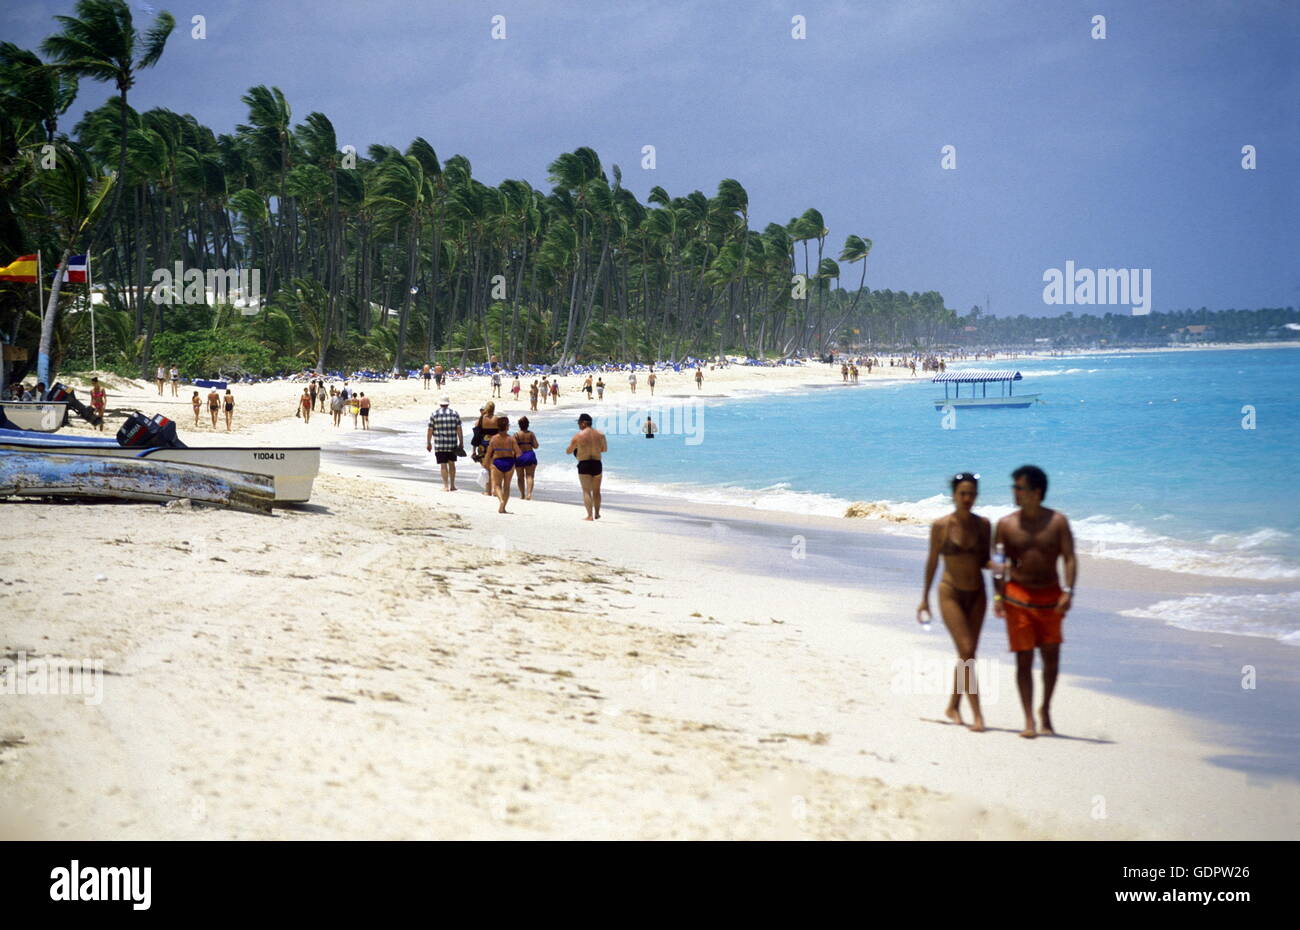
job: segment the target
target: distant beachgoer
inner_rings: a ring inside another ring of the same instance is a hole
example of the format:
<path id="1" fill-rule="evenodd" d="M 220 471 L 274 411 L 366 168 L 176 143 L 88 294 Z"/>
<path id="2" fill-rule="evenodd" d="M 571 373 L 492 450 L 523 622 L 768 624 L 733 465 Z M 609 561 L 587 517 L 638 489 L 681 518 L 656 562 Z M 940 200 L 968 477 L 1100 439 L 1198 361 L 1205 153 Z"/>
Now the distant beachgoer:
<path id="1" fill-rule="evenodd" d="M 642 428 L 642 431 L 647 439 L 653 439 L 659 428 L 652 420 L 651 416 L 647 415 L 646 421 Z"/>
<path id="2" fill-rule="evenodd" d="M 485 461 L 490 462 L 491 466 L 488 470 L 491 486 L 499 502 L 499 513 L 505 513 L 511 490 L 511 480 L 521 451 L 515 438 L 510 435 L 508 430 L 509 422 L 507 417 L 501 416 L 496 419 L 496 434 L 489 440 L 485 453 Z"/>
<path id="3" fill-rule="evenodd" d="M 318 394 L 317 385 L 317 381 L 314 379 L 310 381 L 308 388 L 313 407 L 316 405 Z"/>
<path id="4" fill-rule="evenodd" d="M 1013 472 L 1013 490 L 1018 510 L 998 521 L 994 543 L 1003 545 L 1006 562 L 1002 573 L 1009 571 L 1009 578 L 995 577 L 994 613 L 1006 620 L 1010 647 L 1017 659 L 1017 684 L 1026 721 L 1020 736 L 1033 739 L 1039 732 L 1055 735 L 1050 716 L 1050 704 L 1059 671 L 1059 652 L 1063 639 L 1061 631 L 1063 619 L 1070 608 L 1077 572 L 1077 563 L 1072 532 L 1065 514 L 1041 506 L 1047 490 L 1047 475 L 1039 468 L 1028 464 Z M 1041 727 L 1036 729 L 1032 711 L 1033 695 L 1032 669 L 1035 646 L 1042 656 L 1044 699 L 1039 711 Z M 1067 585 L 1059 586 L 1057 560 L 1063 558 Z"/>
<path id="5" fill-rule="evenodd" d="M 207 396 L 207 402 L 213 428 L 215 429 L 218 424 L 218 415 L 221 405 L 220 396 L 215 388 L 212 388 Z"/>
<path id="6" fill-rule="evenodd" d="M 227 431 L 231 431 L 232 426 L 233 412 L 235 403 L 231 390 L 227 387 L 223 400 L 223 407 Z"/>
<path id="7" fill-rule="evenodd" d="M 857 364 L 852 364 L 849 369 L 851 384 L 857 384 L 859 379 L 859 370 Z"/>
<path id="8" fill-rule="evenodd" d="M 585 380 L 582 389 L 587 395 L 589 402 L 592 398 L 593 388 L 593 382 L 592 378 L 589 374 Z"/>
<path id="9" fill-rule="evenodd" d="M 179 384 L 179 372 L 176 366 L 173 364 L 169 370 L 169 374 L 172 391 L 172 396 L 178 396 Z"/>
<path id="10" fill-rule="evenodd" d="M 922 596 L 917 612 L 918 621 L 927 622 L 930 615 L 929 592 L 940 556 L 944 559 L 944 570 L 938 588 L 940 615 L 954 642 L 958 655 L 952 693 L 944 716 L 961 725 L 960 703 L 962 694 L 968 695 L 973 715 L 972 732 L 981 732 L 985 729 L 973 664 L 987 605 L 982 570 L 990 561 L 991 525 L 989 520 L 971 512 L 978 493 L 979 475 L 963 471 L 950 480 L 955 511 L 932 523 Z"/>
<path id="11" fill-rule="evenodd" d="M 429 390 L 432 376 L 432 372 L 428 363 L 426 363 L 422 366 L 421 375 L 423 382 L 423 390 Z"/>
<path id="12" fill-rule="evenodd" d="M 445 372 L 440 364 L 435 363 L 434 368 L 434 372 L 435 382 L 438 388 L 442 388 L 445 377 Z"/>
<path id="13" fill-rule="evenodd" d="M 578 419 L 579 431 L 572 438 L 564 454 L 576 455 L 579 479 L 583 490 L 584 506 L 587 512 L 586 521 L 600 519 L 601 485 L 603 468 L 601 454 L 607 451 L 607 444 L 605 435 L 592 427 L 592 417 L 584 412 Z"/>
<path id="14" fill-rule="evenodd" d="M 91 378 L 91 408 L 100 420 L 96 427 L 100 431 L 104 431 L 104 420 L 106 413 L 106 392 L 96 376 Z M 197 424 L 197 407 L 196 409 L 196 426 Z"/>
<path id="15" fill-rule="evenodd" d="M 629 373 L 628 380 L 631 393 L 635 394 L 637 387 L 637 377 L 635 371 Z"/>
<path id="16" fill-rule="evenodd" d="M 369 417 L 371 406 L 371 399 L 366 396 L 364 392 L 361 392 L 358 403 L 363 429 L 369 430 Z"/>
<path id="17" fill-rule="evenodd" d="M 529 417 L 523 416 L 518 421 L 519 429 L 515 434 L 515 440 L 520 450 L 520 454 L 516 461 L 516 471 L 521 498 L 532 500 L 535 472 L 537 464 L 536 450 L 541 446 L 536 436 L 530 429 Z"/>
<path id="18" fill-rule="evenodd" d="M 596 385 L 597 399 L 603 401 L 603 396 L 605 389 L 605 385 L 602 378 L 598 378 Z"/>
<path id="19" fill-rule="evenodd" d="M 197 389 L 192 393 L 192 405 L 195 419 L 194 426 L 197 428 L 200 424 L 200 420 L 202 405 L 202 400 Z"/>
<path id="20" fill-rule="evenodd" d="M 650 391 L 651 396 L 653 396 L 657 379 L 657 375 L 652 371 L 648 376 L 647 381 Z"/>
<path id="21" fill-rule="evenodd" d="M 167 370 L 164 365 L 159 365 L 156 371 L 156 383 L 158 395 L 162 397 L 165 380 L 167 376 Z"/>
<path id="22" fill-rule="evenodd" d="M 701 389 L 704 378 L 702 369 L 697 365 L 694 376 L 697 386 L 697 390 Z"/>
<path id="23" fill-rule="evenodd" d="M 558 405 L 559 390 L 558 377 L 551 383 L 550 390 L 551 399 L 553 405 Z"/>
<path id="24" fill-rule="evenodd" d="M 309 423 L 310 417 L 313 410 L 313 404 L 308 389 L 304 388 L 301 396 L 299 399 L 299 403 L 301 414 L 304 424 Z"/>
<path id="25" fill-rule="evenodd" d="M 360 405 L 359 396 L 355 395 L 348 399 L 347 403 L 353 420 L 353 426 L 355 430 L 358 425 L 358 420 Z"/>
<path id="26" fill-rule="evenodd" d="M 518 401 L 521 388 L 519 378 L 515 376 L 510 390 L 514 401 Z"/>
<path id="27" fill-rule="evenodd" d="M 847 383 L 848 381 L 849 369 L 847 363 L 842 363 L 841 366 L 842 382 Z"/>
<path id="28" fill-rule="evenodd" d="M 499 372 L 494 371 L 491 376 L 491 383 L 492 389 L 491 396 L 501 398 L 501 376 Z"/>
<path id="29" fill-rule="evenodd" d="M 529 391 L 530 405 L 530 409 L 535 412 L 538 408 L 538 394 L 539 390 L 538 383 L 535 379 L 531 385 Z"/>
<path id="30" fill-rule="evenodd" d="M 345 402 L 337 390 L 331 385 L 329 393 L 329 403 L 333 426 L 338 427 L 341 425 L 341 418 L 344 412 Z"/>
<path id="31" fill-rule="evenodd" d="M 426 438 L 426 449 L 434 453 L 446 492 L 455 491 L 456 463 L 458 452 L 464 445 L 462 424 L 458 413 L 449 407 L 450 397 L 444 394 L 440 399 L 440 407 L 430 416 Z"/>

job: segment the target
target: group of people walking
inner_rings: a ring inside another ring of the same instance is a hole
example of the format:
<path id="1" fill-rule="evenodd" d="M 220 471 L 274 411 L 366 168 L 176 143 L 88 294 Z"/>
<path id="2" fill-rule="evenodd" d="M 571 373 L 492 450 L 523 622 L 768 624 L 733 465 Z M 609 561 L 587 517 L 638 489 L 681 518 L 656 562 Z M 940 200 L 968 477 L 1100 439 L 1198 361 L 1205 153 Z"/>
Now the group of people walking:
<path id="1" fill-rule="evenodd" d="M 211 388 L 206 398 L 206 406 L 211 419 L 212 429 L 217 429 L 219 415 L 224 412 L 225 423 L 227 432 L 231 431 L 235 406 L 235 400 L 231 390 L 226 388 L 224 395 L 218 393 L 217 388 Z M 191 402 L 194 415 L 194 424 L 196 428 L 200 425 L 200 421 L 205 402 L 200 396 L 199 391 L 195 390 L 192 394 Z M 94 398 L 92 390 L 92 404 Z"/>
<path id="2" fill-rule="evenodd" d="M 295 416 L 302 419 L 306 425 L 319 403 L 319 409 L 323 414 L 328 409 L 335 427 L 340 426 L 342 417 L 345 411 L 351 411 L 354 428 L 358 427 L 358 418 L 362 429 L 369 429 L 369 419 L 372 401 L 364 392 L 354 392 L 346 381 L 341 388 L 331 384 L 327 386 L 325 380 L 311 381 L 299 397 Z"/>
<path id="3" fill-rule="evenodd" d="M 426 432 L 426 450 L 434 454 L 445 492 L 457 491 L 457 459 L 468 456 L 482 468 L 484 495 L 497 497 L 499 513 L 506 513 L 513 483 L 517 482 L 519 496 L 525 500 L 532 500 L 540 444 L 527 416 L 519 417 L 517 430 L 511 434 L 509 417 L 498 415 L 494 401 L 489 401 L 481 408 L 472 428 L 470 444 L 472 452 L 466 453 L 463 424 L 460 414 L 450 406 L 450 396 L 442 395 L 438 408 L 430 415 Z M 578 419 L 579 431 L 573 437 L 565 453 L 575 455 L 588 520 L 600 519 L 602 454 L 608 450 L 604 433 L 594 429 L 592 417 L 584 412 Z"/>
<path id="4" fill-rule="evenodd" d="M 990 521 L 972 512 L 979 490 L 979 474 L 960 472 L 950 480 L 955 511 L 932 523 L 922 598 L 917 610 L 917 621 L 928 624 L 930 617 L 929 592 L 941 557 L 944 569 L 938 588 L 940 615 L 955 643 L 958 659 L 954 674 L 953 689 L 945 714 L 952 723 L 961 724 L 961 696 L 967 695 L 973 717 L 972 732 L 986 730 L 973 665 L 987 606 L 983 570 L 992 569 L 994 614 L 1005 620 L 1011 652 L 1016 654 L 1016 680 L 1024 717 L 1023 738 L 1055 734 L 1049 710 L 1058 674 L 1063 619 L 1070 608 L 1078 569 L 1072 533 L 1065 514 L 1042 506 L 1048 487 L 1047 475 L 1038 466 L 1024 465 L 1012 474 L 1012 489 L 1018 509 L 992 527 Z M 1034 716 L 1032 668 L 1035 648 L 1042 657 L 1043 698 L 1037 721 Z M 1059 585 L 1057 559 L 1064 561 L 1066 585 Z"/>

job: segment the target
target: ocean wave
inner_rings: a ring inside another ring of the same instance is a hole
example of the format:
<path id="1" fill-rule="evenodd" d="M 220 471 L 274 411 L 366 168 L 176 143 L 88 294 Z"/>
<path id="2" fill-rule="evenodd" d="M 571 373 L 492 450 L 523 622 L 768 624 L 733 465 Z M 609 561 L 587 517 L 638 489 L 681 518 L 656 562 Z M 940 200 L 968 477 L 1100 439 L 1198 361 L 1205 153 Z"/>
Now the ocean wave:
<path id="1" fill-rule="evenodd" d="M 1199 594 L 1186 597 L 1159 601 L 1149 606 L 1122 611 L 1125 616 L 1159 620 L 1171 626 L 1192 631 L 1270 638 L 1292 646 L 1300 646 L 1300 626 L 1295 619 L 1300 611 L 1300 592 L 1287 592 L 1280 594 L 1228 595 L 1212 594 Z"/>

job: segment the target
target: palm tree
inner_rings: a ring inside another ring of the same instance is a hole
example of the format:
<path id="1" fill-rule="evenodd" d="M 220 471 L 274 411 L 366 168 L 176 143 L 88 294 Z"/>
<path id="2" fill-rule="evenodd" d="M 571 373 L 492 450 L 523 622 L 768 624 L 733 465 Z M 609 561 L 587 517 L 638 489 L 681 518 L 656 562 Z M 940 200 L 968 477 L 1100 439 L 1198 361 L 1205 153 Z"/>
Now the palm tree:
<path id="1" fill-rule="evenodd" d="M 90 167 L 83 153 L 67 143 L 53 143 L 57 146 L 54 168 L 34 172 L 34 182 L 38 189 L 37 194 L 52 225 L 60 251 L 54 282 L 43 317 L 38 355 L 38 380 L 50 386 L 50 354 L 54 333 L 64 269 L 82 234 L 97 218 L 105 197 L 114 185 L 114 177 L 110 175 L 91 181 Z"/>
<path id="2" fill-rule="evenodd" d="M 8 42 L 0 42 L 0 92 L 3 96 L 5 109 L 14 116 L 19 117 L 43 128 L 48 143 L 54 140 L 59 118 L 70 106 L 75 99 L 78 87 L 77 76 L 62 69 L 45 64 L 33 53 Z"/>
<path id="3" fill-rule="evenodd" d="M 420 226 L 428 201 L 433 195 L 432 184 L 420 159 L 413 155 L 402 155 L 392 151 L 379 166 L 375 177 L 375 191 L 372 198 L 377 218 L 391 225 L 395 241 L 405 226 L 407 243 L 402 305 L 399 317 L 399 329 L 393 361 L 395 367 L 402 366 L 408 319 L 417 266 Z"/>
<path id="4" fill-rule="evenodd" d="M 858 289 L 855 293 L 851 306 L 838 321 L 828 328 L 825 339 L 827 344 L 842 325 L 853 316 L 863 292 L 866 270 L 866 260 L 870 253 L 873 244 L 870 239 L 851 234 L 846 238 L 844 246 L 839 257 L 839 261 L 853 263 L 862 262 L 862 274 Z"/>
<path id="5" fill-rule="evenodd" d="M 58 15 L 54 17 L 62 26 L 62 32 L 48 37 L 40 48 L 68 74 L 98 81 L 114 82 L 119 96 L 119 144 L 118 178 L 126 172 L 127 96 L 136 79 L 137 72 L 155 66 L 175 25 L 174 17 L 167 11 L 159 12 L 151 26 L 142 36 L 135 28 L 130 7 L 125 0 L 78 0 L 75 16 Z M 118 208 L 122 186 L 118 184 L 104 223 L 96 234 L 96 238 L 110 226 Z"/>
<path id="6" fill-rule="evenodd" d="M 296 216 L 291 199 L 287 197 L 285 187 L 288 174 L 292 167 L 296 141 L 291 130 L 291 110 L 283 93 L 279 88 L 261 85 L 251 88 L 240 100 L 249 107 L 249 124 L 239 124 L 238 129 L 247 139 L 251 159 L 262 172 L 263 184 L 259 185 L 263 195 L 269 197 L 273 191 L 277 200 L 276 211 L 268 218 L 273 218 L 266 287 L 269 295 L 273 294 L 281 278 L 289 279 L 297 274 L 296 235 Z"/>

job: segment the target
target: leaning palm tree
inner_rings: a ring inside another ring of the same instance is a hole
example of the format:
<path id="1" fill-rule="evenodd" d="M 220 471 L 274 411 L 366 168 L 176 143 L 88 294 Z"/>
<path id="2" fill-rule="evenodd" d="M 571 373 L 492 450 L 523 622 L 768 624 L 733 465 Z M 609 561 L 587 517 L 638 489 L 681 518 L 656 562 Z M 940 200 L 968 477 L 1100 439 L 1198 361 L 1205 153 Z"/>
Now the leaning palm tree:
<path id="1" fill-rule="evenodd" d="M 42 43 L 41 50 L 70 75 L 115 83 L 119 96 L 119 148 L 118 177 L 125 175 L 127 147 L 127 93 L 134 84 L 137 72 L 155 65 L 175 24 L 174 16 L 166 11 L 159 12 L 151 26 L 142 36 L 135 28 L 130 7 L 125 0 L 78 0 L 75 16 L 55 16 L 63 28 L 62 32 L 49 37 Z M 117 209 L 122 185 L 117 185 L 103 228 L 110 226 Z"/>
<path id="2" fill-rule="evenodd" d="M 36 187 L 43 211 L 50 218 L 60 251 L 56 273 L 43 319 L 38 354 L 38 381 L 50 385 L 50 353 L 53 342 L 64 270 L 81 236 L 97 218 L 107 194 L 114 185 L 115 178 L 111 175 L 91 180 L 90 167 L 83 153 L 67 143 L 54 143 L 56 147 L 56 160 L 53 168 L 34 172 L 32 182 Z"/>
<path id="3" fill-rule="evenodd" d="M 852 317 L 863 294 L 863 287 L 865 283 L 866 267 L 866 260 L 869 255 L 873 245 L 872 240 L 851 234 L 847 238 L 838 260 L 853 263 L 862 262 L 862 274 L 859 286 L 855 294 L 851 305 L 841 318 L 829 327 L 825 338 L 827 343 L 845 322 Z"/>

